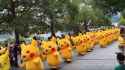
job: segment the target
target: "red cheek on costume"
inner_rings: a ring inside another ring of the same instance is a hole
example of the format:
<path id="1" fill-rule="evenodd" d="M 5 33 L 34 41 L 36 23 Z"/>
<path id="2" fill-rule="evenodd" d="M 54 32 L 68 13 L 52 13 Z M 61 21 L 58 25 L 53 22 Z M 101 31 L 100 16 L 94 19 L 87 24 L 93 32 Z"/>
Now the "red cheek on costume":
<path id="1" fill-rule="evenodd" d="M 80 44 L 84 43 L 82 42 L 84 41 L 80 41 Z"/>
<path id="2" fill-rule="evenodd" d="M 30 53 L 30 56 L 31 58 L 35 56 L 35 54 L 34 53 Z"/>
<path id="3" fill-rule="evenodd" d="M 53 53 L 55 51 L 57 50 L 54 48 L 51 49 Z"/>

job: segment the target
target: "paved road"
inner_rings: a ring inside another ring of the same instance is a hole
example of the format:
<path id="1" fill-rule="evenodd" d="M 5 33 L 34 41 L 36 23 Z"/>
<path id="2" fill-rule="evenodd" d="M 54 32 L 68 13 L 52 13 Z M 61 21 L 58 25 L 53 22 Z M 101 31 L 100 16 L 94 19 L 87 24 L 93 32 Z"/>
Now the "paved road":
<path id="1" fill-rule="evenodd" d="M 76 57 L 78 58 L 71 63 L 72 64 L 67 64 L 62 67 L 61 70 L 114 70 L 114 66 L 117 64 L 115 52 L 119 51 L 118 50 L 117 48 L 118 44 L 119 43 L 115 42 L 114 43 L 110 45 L 106 48 L 99 48 L 99 46 L 96 46 L 96 47 L 93 52 L 91 52 L 84 56 L 78 57 Z"/>

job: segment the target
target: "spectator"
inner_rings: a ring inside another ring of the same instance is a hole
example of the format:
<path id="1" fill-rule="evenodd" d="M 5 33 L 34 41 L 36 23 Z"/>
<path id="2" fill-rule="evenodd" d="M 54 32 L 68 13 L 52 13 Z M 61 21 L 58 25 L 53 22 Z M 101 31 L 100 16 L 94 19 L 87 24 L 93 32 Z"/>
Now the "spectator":
<path id="1" fill-rule="evenodd" d="M 11 66 L 14 66 L 13 62 L 14 62 L 12 51 L 14 46 L 15 45 L 11 42 L 8 46 L 9 46 L 9 52 L 10 62 Z"/>
<path id="2" fill-rule="evenodd" d="M 19 67 L 18 66 L 18 55 L 19 55 L 21 50 L 16 44 L 12 43 L 10 43 L 9 46 L 9 52 L 10 62 L 11 66 Z"/>
<path id="3" fill-rule="evenodd" d="M 125 61 L 125 57 L 123 53 L 117 53 L 117 60 L 119 63 L 119 65 L 115 67 L 115 70 L 125 70 L 125 66 L 124 61 Z"/>

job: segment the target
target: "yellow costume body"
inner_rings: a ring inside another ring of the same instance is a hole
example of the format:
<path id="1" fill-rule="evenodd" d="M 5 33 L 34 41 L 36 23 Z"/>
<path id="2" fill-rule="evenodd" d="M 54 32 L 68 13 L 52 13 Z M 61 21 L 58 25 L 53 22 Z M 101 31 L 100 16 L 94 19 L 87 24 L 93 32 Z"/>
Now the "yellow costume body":
<path id="1" fill-rule="evenodd" d="M 10 70 L 10 64 L 9 57 L 9 53 L 7 49 L 8 48 L 4 48 L 0 47 L 1 48 L 0 51 L 0 70 Z"/>

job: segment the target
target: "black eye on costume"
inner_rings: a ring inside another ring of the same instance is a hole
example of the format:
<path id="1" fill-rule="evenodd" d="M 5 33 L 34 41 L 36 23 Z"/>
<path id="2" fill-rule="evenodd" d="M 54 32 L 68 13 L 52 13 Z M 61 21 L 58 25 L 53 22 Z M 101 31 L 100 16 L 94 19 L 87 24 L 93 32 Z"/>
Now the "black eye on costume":
<path id="1" fill-rule="evenodd" d="M 26 51 L 26 53 L 30 53 L 30 51 Z"/>

